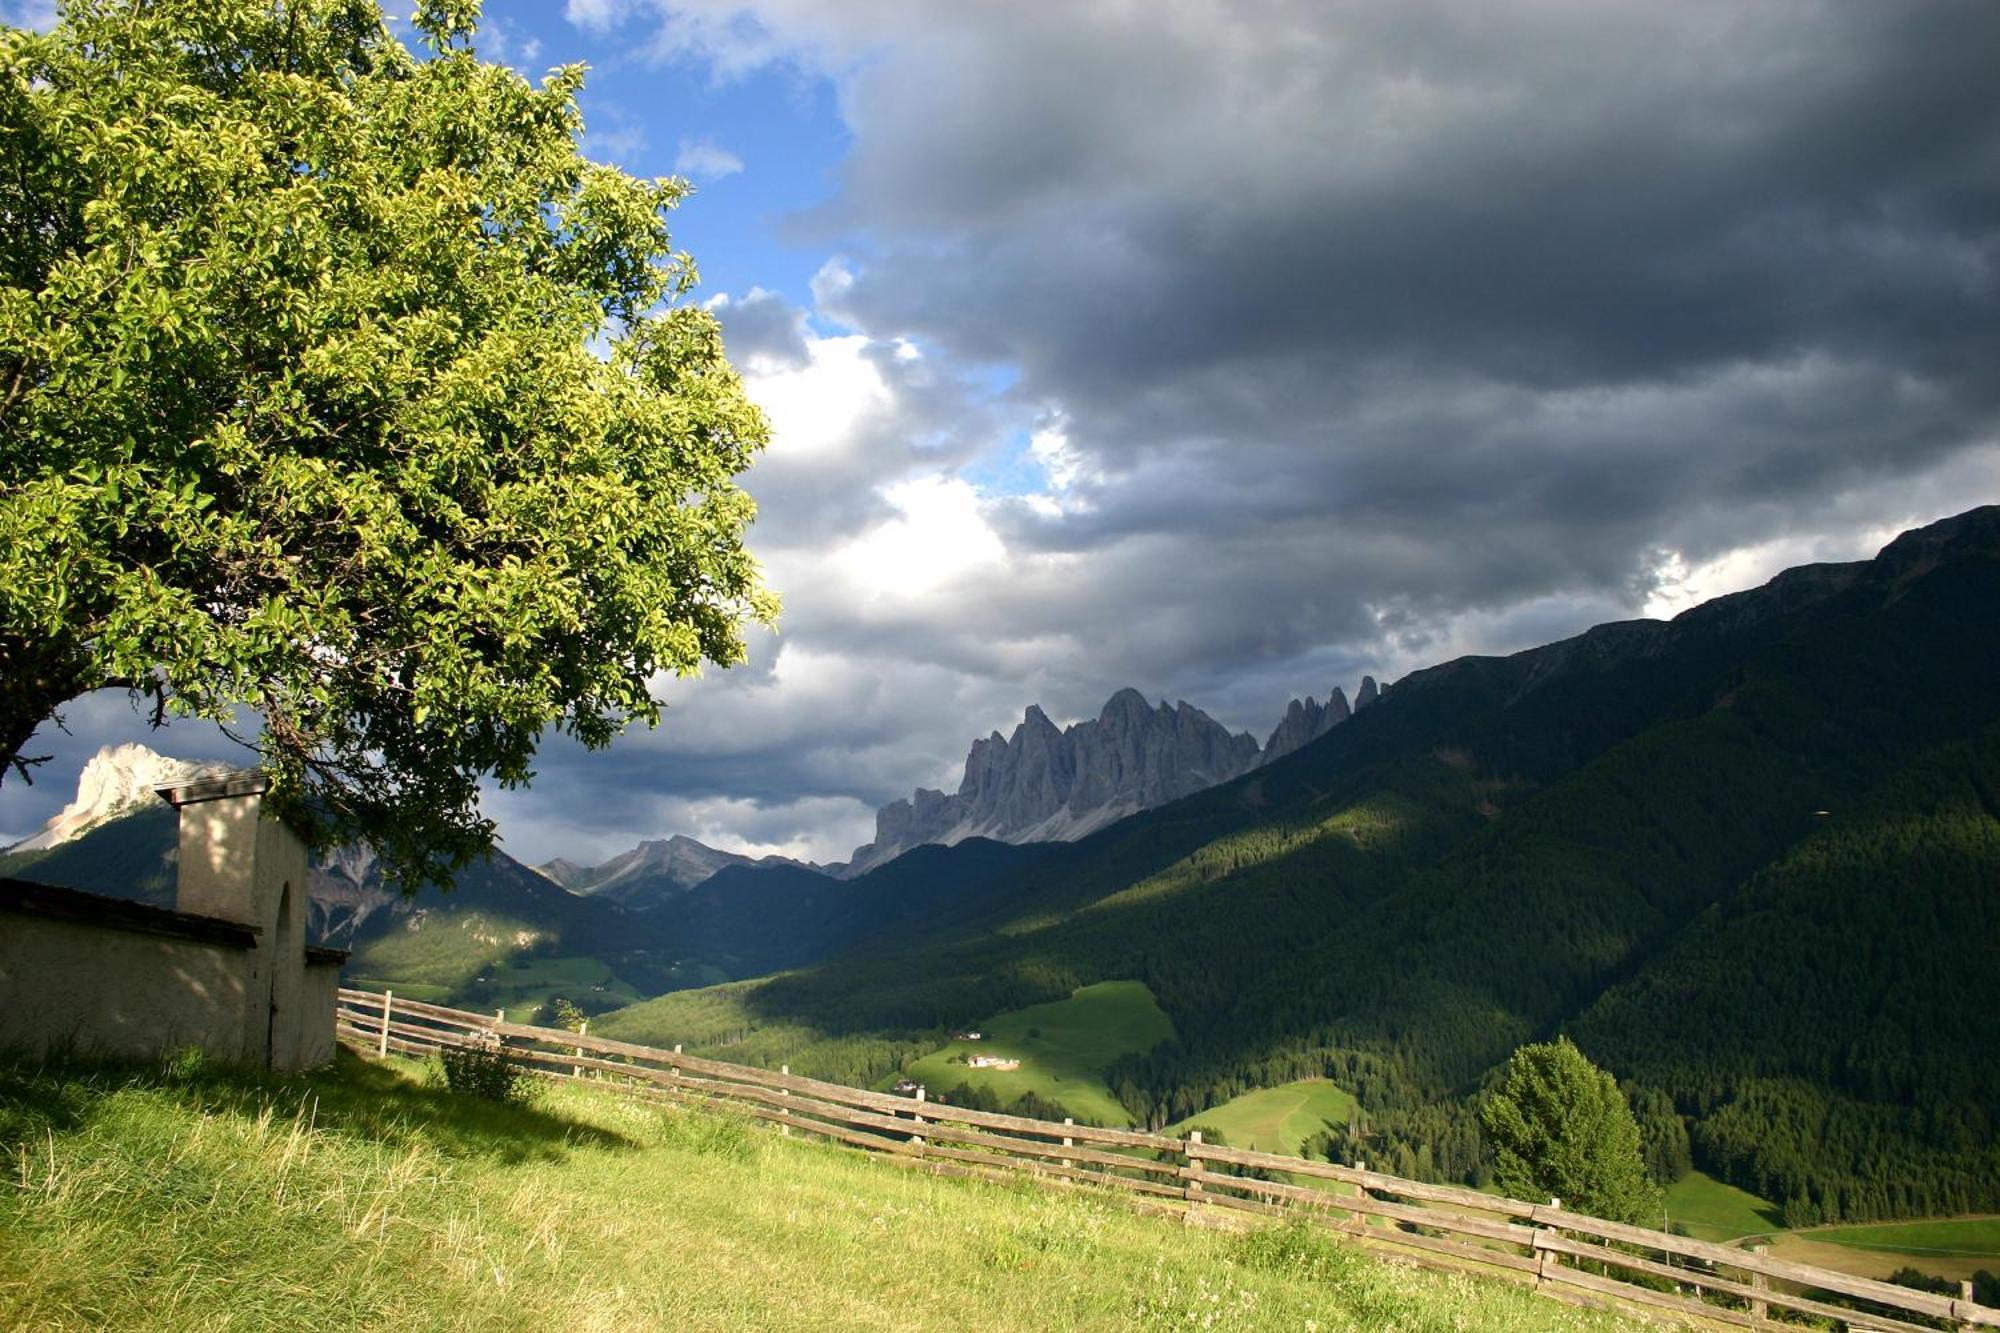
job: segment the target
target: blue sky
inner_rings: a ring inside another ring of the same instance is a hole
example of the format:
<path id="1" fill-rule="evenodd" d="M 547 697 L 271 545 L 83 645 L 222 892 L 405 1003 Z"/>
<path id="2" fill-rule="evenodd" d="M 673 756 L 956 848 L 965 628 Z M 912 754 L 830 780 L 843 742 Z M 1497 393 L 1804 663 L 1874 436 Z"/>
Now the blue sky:
<path id="1" fill-rule="evenodd" d="M 705 290 L 743 293 L 756 286 L 782 293 L 797 304 L 810 302 L 810 281 L 831 252 L 802 238 L 802 228 L 787 223 L 831 199 L 848 140 L 830 81 L 790 65 L 774 65 L 725 75 L 697 56 L 662 59 L 648 53 L 641 35 L 628 28 L 600 31 L 564 19 L 562 6 L 547 0 L 494 0 L 486 5 L 479 50 L 539 81 L 551 67 L 582 62 L 590 71 L 583 99 L 588 154 L 642 176 L 683 175 L 698 191 L 675 219 L 676 242 L 699 260 Z"/>
<path id="2" fill-rule="evenodd" d="M 489 0 L 481 52 L 530 73 L 584 60 L 587 152 L 639 174 L 686 174 L 699 190 L 674 219 L 774 441 L 744 479 L 762 510 L 750 539 L 787 611 L 742 669 L 661 684 L 668 721 L 595 754 L 548 745 L 534 787 L 489 802 L 515 855 L 600 860 L 643 838 L 685 833 L 722 846 L 836 859 L 871 835 L 874 807 L 919 785 L 955 788 L 968 744 L 1040 702 L 1058 722 L 1090 716 L 1120 686 L 1196 705 L 1262 739 L 1292 699 L 1473 652 L 1510 652 L 1612 619 L 1668 614 L 1804 561 L 1865 557 L 1903 528 L 2000 498 L 2000 102 L 2000 5 L 1964 0 L 1861 6 L 1838 0 L 1514 0 L 1504 7 L 1464 0 L 1026 0 L 1006 5 L 846 0 Z M 97 744 L 135 738 L 183 755 L 219 749 L 195 728 L 149 736 L 121 699 L 86 699 L 37 743 L 58 757 L 36 787 L 0 786 L 0 833 L 25 833 L 53 812 Z M 0 0 L 13 21 L 47 18 L 37 0 Z"/>

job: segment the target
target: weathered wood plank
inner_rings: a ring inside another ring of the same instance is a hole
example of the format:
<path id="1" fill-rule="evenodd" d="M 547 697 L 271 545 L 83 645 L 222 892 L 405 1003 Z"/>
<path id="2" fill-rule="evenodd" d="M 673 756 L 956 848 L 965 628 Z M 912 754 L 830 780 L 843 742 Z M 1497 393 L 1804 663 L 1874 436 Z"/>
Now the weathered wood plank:
<path id="1" fill-rule="evenodd" d="M 394 999 L 393 1010 L 399 1014 L 406 1012 L 425 1016 L 447 1024 L 469 1028 L 495 1028 L 497 1021 L 494 1017 L 413 1000 L 399 995 Z M 381 1007 L 381 996 L 366 992 L 353 991 L 343 988 L 338 995 L 343 1003 L 366 1006 L 378 1012 Z"/>
<path id="2" fill-rule="evenodd" d="M 1311 1188 L 1187 1168 L 1181 1172 L 1183 1177 L 1201 1182 L 1206 1187 L 1245 1190 L 1314 1207 L 1362 1213 L 1523 1246 L 1529 1245 L 1536 1234 L 1535 1229 L 1485 1219 L 1469 1218 L 1376 1199 L 1366 1196 L 1334 1196 Z"/>
<path id="3" fill-rule="evenodd" d="M 1748 1328 L 1770 1327 L 1768 1321 L 1758 1320 L 1746 1312 L 1718 1306 L 1687 1296 L 1660 1292 L 1581 1271 L 1568 1265 L 1549 1265 L 1541 1274 L 1541 1282 L 1577 1287 L 1628 1302 L 1670 1311 L 1690 1317 Z"/>
<path id="4" fill-rule="evenodd" d="M 1465 1263 L 1491 1269 L 1500 1269 L 1530 1275 L 1536 1271 L 1536 1261 L 1528 1256 L 1399 1230 L 1348 1225 L 1336 1228 L 1342 1234 L 1373 1245 L 1408 1247 L 1455 1257 Z"/>
<path id="5" fill-rule="evenodd" d="M 1332 1180 L 1365 1188 L 1512 1217 L 1526 1219 L 1534 1213 L 1535 1205 L 1456 1187 L 1420 1183 L 1344 1165 L 1233 1148 L 1204 1144 L 1200 1155 L 1211 1160 Z"/>
<path id="6" fill-rule="evenodd" d="M 1905 1310 L 1940 1318 L 1953 1318 L 1953 1299 L 1887 1283 L 1773 1258 L 1765 1254 L 1676 1236 L 1541 1206 L 1533 1211 L 1536 1224 L 1591 1235 L 1644 1248 L 1703 1259 L 1711 1263 L 1866 1300 L 1893 1309 Z"/>
<path id="7" fill-rule="evenodd" d="M 1827 1304 L 1780 1289 L 1735 1281 L 1712 1271 L 1680 1268 L 1554 1233 L 1537 1231 L 1534 1243 L 1536 1249 L 1552 1251 L 1654 1276 L 1749 1301 L 1759 1301 L 1812 1315 L 1846 1321 L 1865 1320 L 1869 1327 L 1891 1333 L 1936 1333 L 1930 1326 L 1912 1324 L 1885 1315 Z"/>

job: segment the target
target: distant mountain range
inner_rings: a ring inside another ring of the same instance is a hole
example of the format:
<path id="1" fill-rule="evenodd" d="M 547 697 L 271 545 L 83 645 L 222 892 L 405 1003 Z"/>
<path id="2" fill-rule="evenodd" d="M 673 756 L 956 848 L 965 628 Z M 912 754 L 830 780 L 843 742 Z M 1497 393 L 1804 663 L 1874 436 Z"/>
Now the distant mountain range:
<path id="1" fill-rule="evenodd" d="M 2000 740 L 2000 507 L 1988 507 L 1903 534 L 1870 561 L 1804 566 L 1663 621 L 1623 621 L 1508 657 L 1465 657 L 1411 674 L 1345 722 L 1287 717 L 1294 733 L 1322 732 L 1268 763 L 985 875 L 979 909 L 755 982 L 665 996 L 605 1018 L 606 1033 L 789 1063 L 793 1070 L 865 1083 L 885 1078 L 952 1030 L 1108 980 L 1142 981 L 1174 1023 L 1175 1040 L 1110 1067 L 1104 1085 L 1138 1122 L 1173 1124 L 1250 1089 L 1324 1077 L 1356 1096 L 1365 1117 L 1328 1128 L 1315 1150 L 1399 1173 L 1477 1182 L 1486 1156 L 1473 1110 L 1481 1088 L 1517 1045 L 1565 1032 L 1627 1085 L 1655 1171 L 1668 1179 L 1694 1164 L 1779 1204 L 1786 1222 L 2000 1212 Z M 930 877 L 950 883 L 961 848 L 925 848 Z"/>
<path id="2" fill-rule="evenodd" d="M 740 866 L 760 868 L 788 867 L 811 872 L 817 869 L 807 863 L 779 856 L 751 857 L 714 848 L 682 834 L 665 839 L 641 842 L 637 847 L 597 866 L 583 866 L 562 857 L 536 867 L 546 876 L 577 894 L 604 898 L 641 909 L 702 884 L 725 868 Z"/>
<path id="3" fill-rule="evenodd" d="M 992 910 L 987 885 L 1032 860 L 1038 850 L 973 838 L 954 846 L 949 874 L 936 874 L 941 848 L 926 847 L 858 876 L 840 880 L 786 859 L 732 856 L 683 838 L 650 843 L 604 867 L 568 871 L 581 889 L 572 889 L 497 850 L 461 872 L 450 892 L 408 896 L 384 881 L 378 861 L 365 847 L 341 847 L 312 858 L 307 930 L 311 941 L 354 951 L 345 974 L 351 981 L 393 986 L 399 994 L 477 1008 L 531 1006 L 559 994 L 593 1013 L 661 993 L 808 964 L 848 948 L 945 930 Z M 207 768 L 166 758 L 141 745 L 108 746 L 85 764 L 77 799 L 37 835 L 0 853 L 0 874 L 170 907 L 175 899 L 177 814 L 154 795 L 152 784 L 179 780 Z"/>
<path id="4" fill-rule="evenodd" d="M 753 858 L 716 849 L 681 835 L 645 843 L 595 867 L 560 858 L 538 867 L 545 875 L 581 894 L 602 895 L 640 909 L 697 887 L 725 867 L 783 865 L 846 879 L 865 873 L 920 845 L 952 845 L 971 837 L 1014 844 L 1075 841 L 1118 820 L 1229 780 L 1308 744 L 1374 701 L 1380 693 L 1374 677 L 1363 677 L 1353 710 L 1337 685 L 1323 706 L 1311 697 L 1292 700 L 1283 718 L 1261 747 L 1249 733 L 1234 733 L 1186 701 L 1154 707 L 1134 688 L 1114 692 L 1096 718 L 1058 728 L 1039 705 L 1030 705 L 1009 737 L 997 731 L 972 743 L 957 793 L 923 788 L 878 810 L 875 837 L 844 863 L 818 865 L 775 857 Z"/>

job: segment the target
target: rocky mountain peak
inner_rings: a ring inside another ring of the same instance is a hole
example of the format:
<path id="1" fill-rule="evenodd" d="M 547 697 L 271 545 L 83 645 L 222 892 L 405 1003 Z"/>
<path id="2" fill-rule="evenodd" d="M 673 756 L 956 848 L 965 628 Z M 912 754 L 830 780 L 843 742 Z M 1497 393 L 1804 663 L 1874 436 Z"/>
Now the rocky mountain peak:
<path id="1" fill-rule="evenodd" d="M 598 865 L 584 865 L 562 857 L 534 868 L 546 878 L 580 896 L 602 897 L 626 907 L 646 908 L 704 883 L 723 869 L 736 866 L 804 865 L 789 858 L 774 856 L 756 857 L 717 849 L 686 835 L 677 834 L 661 839 L 650 839 Z"/>
<path id="2" fill-rule="evenodd" d="M 80 772 L 75 798 L 31 837 L 8 849 L 15 851 L 45 850 L 72 840 L 98 826 L 134 810 L 157 803 L 155 788 L 228 770 L 228 765 L 173 759 L 135 742 L 100 748 Z"/>
<path id="3" fill-rule="evenodd" d="M 1372 676 L 1364 675 L 1353 704 L 1353 711 L 1358 713 L 1378 700 L 1380 692 L 1376 680 Z"/>
<path id="4" fill-rule="evenodd" d="M 1372 676 L 1364 676 L 1356 697 L 1357 704 L 1351 710 L 1343 688 L 1337 685 L 1331 689 L 1324 706 L 1309 696 L 1303 700 L 1294 699 L 1289 704 L 1285 715 L 1266 741 L 1259 763 L 1269 763 L 1310 743 L 1349 718 L 1355 711 L 1378 698 L 1378 688 Z"/>
<path id="5" fill-rule="evenodd" d="M 878 811 L 875 840 L 857 850 L 844 873 L 859 874 L 923 843 L 955 843 L 973 835 L 1015 843 L 1074 839 L 1125 816 L 1226 780 L 1254 766 L 1261 749 L 1249 734 L 1235 734 L 1189 703 L 1154 705 L 1135 688 L 1115 691 L 1095 718 L 1059 729 L 1039 704 L 1029 704 L 1010 737 L 996 732 L 970 746 L 959 791 L 951 796 L 923 789 Z"/>

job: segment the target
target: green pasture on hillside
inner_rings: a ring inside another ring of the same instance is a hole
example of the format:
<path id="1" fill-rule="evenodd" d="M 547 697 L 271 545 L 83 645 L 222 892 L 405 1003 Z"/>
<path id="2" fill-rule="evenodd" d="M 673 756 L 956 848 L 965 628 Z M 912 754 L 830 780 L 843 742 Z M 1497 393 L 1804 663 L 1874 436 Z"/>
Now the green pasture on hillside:
<path id="1" fill-rule="evenodd" d="M 584 956 L 533 957 L 524 955 L 493 966 L 483 975 L 491 979 L 480 983 L 480 989 L 494 1007 L 505 1007 L 509 1021 L 531 1022 L 541 1005 L 559 995 L 590 1009 L 629 1004 L 642 998 L 632 986 L 618 979 L 604 961 Z"/>
<path id="2" fill-rule="evenodd" d="M 1782 1228 L 1777 1206 L 1751 1193 L 1715 1179 L 1699 1171 L 1693 1171 L 1675 1183 L 1665 1192 L 1668 1222 L 1684 1226 L 1691 1237 L 1712 1242 L 1724 1242 L 1747 1236 L 1771 1233 Z"/>
<path id="3" fill-rule="evenodd" d="M 506 921 L 446 920 L 417 931 L 401 932 L 372 941 L 349 963 L 349 984 L 373 990 L 390 989 L 407 998 L 483 1011 L 505 1008 L 509 1021 L 530 1022 L 541 1005 L 555 996 L 564 996 L 590 1010 L 633 1004 L 642 997 L 601 959 L 580 955 L 545 956 L 521 953 L 512 938 L 497 938 L 496 932 L 507 929 Z"/>
<path id="4" fill-rule="evenodd" d="M 412 918 L 412 925 L 368 941 L 357 949 L 348 969 L 353 975 L 384 978 L 387 985 L 398 988 L 411 982 L 457 991 L 471 984 L 479 975 L 503 965 L 508 955 L 518 952 L 538 934 L 529 923 L 512 918 L 469 912 L 454 916 L 439 914 Z"/>
<path id="5" fill-rule="evenodd" d="M 1903 1222 L 1835 1226 L 1777 1233 L 1772 1240 L 1772 1253 L 1778 1258 L 1821 1266 L 1865 1277 L 1886 1278 L 1901 1269 L 1912 1268 L 1929 1275 L 1956 1281 L 1973 1278 L 1978 1272 L 2000 1272 L 2000 1245 L 1993 1234 L 2000 1223 L 1990 1217 L 1955 1219 L 1920 1219 Z"/>
<path id="6" fill-rule="evenodd" d="M 1813 1241 L 1834 1243 L 1851 1248 L 1964 1259 L 1992 1259 L 1994 1268 L 2000 1271 L 2000 1217 L 1989 1216 L 1947 1219 L 1934 1219 L 1814 1228 L 1796 1234 Z"/>
<path id="7" fill-rule="evenodd" d="M 1883 1278 L 1907 1266 L 1950 1279 L 1967 1278 L 1980 1269 L 2000 1271 L 2000 1217 L 1931 1219 L 1784 1230 L 1776 1205 L 1696 1170 L 1667 1190 L 1668 1219 L 1697 1239 L 1726 1242 L 1752 1237 L 1769 1238 L 1774 1256 L 1868 1277 Z"/>
<path id="8" fill-rule="evenodd" d="M 1179 1135 L 1199 1126 L 1221 1131 L 1228 1146 L 1296 1156 L 1305 1140 L 1334 1124 L 1345 1125 L 1359 1108 L 1353 1095 L 1325 1079 L 1306 1079 L 1248 1092 L 1169 1127 L 1166 1132 Z"/>
<path id="9" fill-rule="evenodd" d="M 1647 1325 L 1560 1305 L 1505 1281 L 1425 1272 L 1377 1260 L 1319 1228 L 1218 1232 L 1139 1212 L 1126 1195 L 934 1176 L 723 1113 L 654 1105 L 585 1086 L 544 1087 L 531 1106 L 501 1106 L 449 1093 L 407 1061 L 374 1064 L 344 1053 L 334 1069 L 293 1077 L 201 1066 L 0 1066 L 0 1238 L 0 1328 L 170 1330 L 200 1329 L 647 1330 L 989 1330 L 993 1333 L 1188 1328 L 1356 1333 L 1387 1328 L 1602 1333 Z"/>
<path id="10" fill-rule="evenodd" d="M 1143 982 L 1110 981 L 1079 988 L 1069 998 L 994 1015 L 979 1026 L 980 1042 L 956 1040 L 910 1064 L 903 1076 L 922 1082 L 932 1094 L 943 1095 L 960 1083 L 989 1089 L 1005 1104 L 1029 1092 L 1061 1104 L 1077 1119 L 1114 1126 L 1130 1124 L 1130 1116 L 1106 1086 L 1102 1074 L 1118 1057 L 1144 1052 L 1175 1035 L 1173 1025 Z M 1009 1071 L 971 1069 L 959 1061 L 973 1053 L 1019 1058 L 1020 1068 Z"/>

